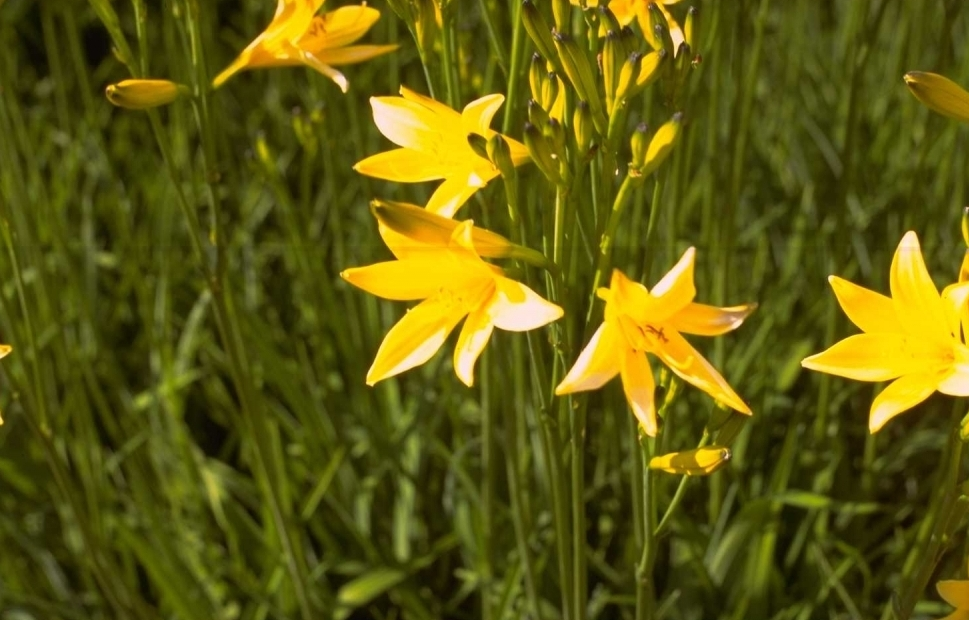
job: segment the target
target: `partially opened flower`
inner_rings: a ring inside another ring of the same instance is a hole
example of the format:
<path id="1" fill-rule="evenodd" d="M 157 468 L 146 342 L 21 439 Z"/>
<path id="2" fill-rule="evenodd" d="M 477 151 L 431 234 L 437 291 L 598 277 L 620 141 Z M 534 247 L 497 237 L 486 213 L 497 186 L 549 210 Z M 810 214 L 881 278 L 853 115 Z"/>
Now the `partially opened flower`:
<path id="1" fill-rule="evenodd" d="M 108 85 L 105 90 L 106 98 L 113 104 L 120 107 L 131 109 L 147 109 L 169 104 L 190 91 L 187 86 L 167 80 L 155 79 L 128 79 L 114 84 Z"/>
<path id="2" fill-rule="evenodd" d="M 671 38 L 673 42 L 673 48 L 674 54 L 679 53 L 680 45 L 685 39 L 683 30 L 679 24 L 666 7 L 666 5 L 677 4 L 681 0 L 612 0 L 608 3 L 608 7 L 623 26 L 627 25 L 635 19 L 639 23 L 642 33 L 654 48 L 658 49 L 662 47 L 655 36 L 652 20 L 649 15 L 649 4 L 655 4 L 656 8 L 662 13 L 668 24 Z M 573 0 L 573 5 L 577 2 Z"/>
<path id="3" fill-rule="evenodd" d="M 807 368 L 856 380 L 873 382 L 892 381 L 875 399 L 871 407 L 869 424 L 870 432 L 875 433 L 890 419 L 922 402 L 936 391 L 955 396 L 969 396 L 969 351 L 961 337 L 969 325 L 960 325 L 969 294 L 969 282 L 953 284 L 945 288 L 941 296 L 927 271 L 916 234 L 910 231 L 905 234 L 895 253 L 890 272 L 890 298 L 834 276 L 828 278 L 842 308 L 848 317 L 863 333 L 848 337 L 823 352 L 804 359 L 801 365 Z"/>
<path id="4" fill-rule="evenodd" d="M 681 333 L 710 336 L 723 334 L 737 328 L 755 308 L 755 304 L 721 308 L 692 302 L 696 293 L 693 279 L 695 250 L 691 247 L 651 291 L 641 284 L 631 281 L 619 270 L 613 271 L 610 289 L 600 288 L 596 294 L 606 302 L 605 319 L 564 379 L 556 389 L 558 395 L 596 389 L 620 373 L 629 405 L 646 435 L 655 436 L 658 431 L 654 398 L 655 383 L 646 352 L 655 355 L 680 377 L 738 412 L 749 415 L 751 411 L 711 364 L 687 342 Z"/>
<path id="5" fill-rule="evenodd" d="M 468 386 L 473 385 L 474 365 L 496 327 L 511 331 L 526 331 L 543 326 L 561 317 L 563 312 L 560 307 L 545 300 L 527 286 L 504 276 L 501 269 L 482 260 L 474 244 L 475 236 L 472 221 L 465 221 L 457 225 L 446 242 L 437 242 L 439 228 L 424 235 L 415 232 L 413 241 L 398 233 L 383 236 L 398 260 L 345 270 L 341 276 L 350 283 L 380 297 L 401 301 L 424 300 L 408 312 L 387 334 L 366 377 L 368 386 L 425 363 L 439 350 L 452 330 L 466 317 L 455 347 L 453 362 L 457 377 Z"/>
<path id="6" fill-rule="evenodd" d="M 450 218 L 476 192 L 499 174 L 497 168 L 488 160 L 475 153 L 468 142 L 468 134 L 476 134 L 489 139 L 497 133 L 490 128 L 491 120 L 505 99 L 499 94 L 485 96 L 470 103 L 460 113 L 437 101 L 401 87 L 401 97 L 372 97 L 371 101 L 375 123 L 382 134 L 402 148 L 373 155 L 356 164 L 353 168 L 362 174 L 396 182 L 420 182 L 444 179 L 426 205 L 426 209 Z M 505 136 L 514 165 L 518 166 L 530 160 L 523 144 Z"/>
<path id="7" fill-rule="evenodd" d="M 363 36 L 380 17 L 379 10 L 364 6 L 346 6 L 321 15 L 315 15 L 325 0 L 278 0 L 275 16 L 265 31 L 247 46 L 233 62 L 213 80 L 213 88 L 217 88 L 239 71 L 250 69 L 281 66 L 305 65 L 321 73 L 332 80 L 346 93 L 349 85 L 344 75 L 332 67 L 361 62 L 396 49 L 397 45 L 350 45 Z"/>

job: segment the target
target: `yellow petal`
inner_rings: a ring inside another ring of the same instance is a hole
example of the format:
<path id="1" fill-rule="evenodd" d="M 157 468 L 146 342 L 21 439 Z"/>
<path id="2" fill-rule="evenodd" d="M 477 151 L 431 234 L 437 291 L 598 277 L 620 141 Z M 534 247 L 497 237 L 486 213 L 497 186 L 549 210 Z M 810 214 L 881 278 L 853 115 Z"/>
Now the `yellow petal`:
<path id="1" fill-rule="evenodd" d="M 349 88 L 349 83 L 345 76 L 339 71 L 324 62 L 312 53 L 287 43 L 283 45 L 283 50 L 293 53 L 299 57 L 304 64 L 320 73 L 336 83 L 343 93 L 347 92 Z"/>
<path id="2" fill-rule="evenodd" d="M 607 321 L 614 321 L 619 314 L 629 315 L 638 323 L 646 323 L 651 318 L 656 302 L 645 286 L 628 278 L 619 269 L 614 269 L 612 275 L 607 296 L 602 298 L 607 300 L 605 312 Z"/>
<path id="3" fill-rule="evenodd" d="M 960 282 L 947 286 L 942 293 L 942 298 L 943 306 L 946 317 L 946 323 L 951 337 L 955 340 L 961 340 L 961 318 L 969 303 L 969 282 Z"/>
<path id="4" fill-rule="evenodd" d="M 903 376 L 895 380 L 876 397 L 872 405 L 870 414 L 869 427 L 871 433 L 877 432 L 892 418 L 924 401 L 934 392 L 939 381 L 939 375 L 935 373 L 917 373 Z"/>
<path id="5" fill-rule="evenodd" d="M 944 580 L 937 583 L 937 590 L 940 596 L 949 604 L 955 607 L 959 610 L 969 610 L 969 581 L 965 580 Z"/>
<path id="6" fill-rule="evenodd" d="M 442 130 L 450 129 L 456 131 L 460 130 L 461 122 L 461 115 L 456 111 L 444 104 L 432 98 L 422 95 L 403 86 L 401 86 L 399 91 L 401 96 L 406 100 L 420 105 L 437 117 Z M 465 136 L 460 136 L 464 140 Z"/>
<path id="7" fill-rule="evenodd" d="M 679 53 L 680 44 L 684 42 L 685 39 L 683 31 L 679 24 L 668 10 L 663 6 L 666 4 L 672 4 L 667 2 L 657 2 L 657 7 L 663 14 L 667 21 L 673 45 L 674 54 Z"/>
<path id="8" fill-rule="evenodd" d="M 945 358 L 952 349 L 923 341 L 917 338 L 902 334 L 881 333 L 877 334 L 860 334 L 849 337 L 835 344 L 825 351 L 801 360 L 802 367 L 860 381 L 886 381 L 903 375 L 941 369 L 949 365 L 952 361 Z"/>
<path id="9" fill-rule="evenodd" d="M 507 331 L 526 331 L 538 328 L 554 321 L 563 316 L 562 308 L 546 300 L 524 284 L 504 277 L 497 277 L 495 294 L 490 304 L 489 311 L 495 326 Z"/>
<path id="10" fill-rule="evenodd" d="M 456 374 L 463 383 L 469 387 L 473 386 L 474 379 L 473 372 L 476 361 L 487 344 L 494 328 L 486 309 L 482 308 L 469 314 L 462 328 L 455 348 L 453 362 Z"/>
<path id="11" fill-rule="evenodd" d="M 0 345 L 0 358 L 2 358 L 9 354 L 12 350 L 12 347 L 8 345 Z"/>
<path id="12" fill-rule="evenodd" d="M 959 342 L 953 344 L 953 354 L 954 360 L 950 368 L 945 371 L 936 388 L 940 392 L 952 396 L 969 396 L 969 348 Z"/>
<path id="13" fill-rule="evenodd" d="M 516 167 L 522 165 L 531 161 L 531 157 L 525 145 L 507 136 L 504 137 L 504 138 L 509 147 L 511 158 L 513 163 Z"/>
<path id="14" fill-rule="evenodd" d="M 905 82 L 914 96 L 928 108 L 942 115 L 964 122 L 969 122 L 969 94 L 956 83 L 943 76 L 932 73 L 915 71 L 907 73 L 904 77 Z"/>
<path id="15" fill-rule="evenodd" d="M 314 54 L 321 62 L 328 65 L 339 66 L 359 63 L 390 52 L 397 50 L 399 45 L 361 45 L 340 48 L 323 50 Z"/>
<path id="16" fill-rule="evenodd" d="M 632 22 L 636 17 L 635 4 L 635 0 L 611 0 L 608 5 L 609 10 L 615 15 L 620 24 L 625 26 Z"/>
<path id="17" fill-rule="evenodd" d="M 329 49 L 350 45 L 362 37 L 380 18 L 379 10 L 364 6 L 344 6 L 320 16 L 316 16 L 306 33 L 300 41 L 300 46 L 314 51 Z"/>
<path id="18" fill-rule="evenodd" d="M 397 182 L 423 182 L 444 178 L 450 171 L 449 166 L 434 156 L 407 148 L 401 148 L 380 153 L 370 156 L 354 165 L 353 169 L 359 173 L 369 176 Z"/>
<path id="19" fill-rule="evenodd" d="M 466 133 L 475 133 L 487 138 L 495 132 L 490 130 L 491 122 L 495 114 L 504 102 L 504 96 L 500 94 L 492 94 L 480 98 L 468 104 L 462 112 L 462 127 Z"/>
<path id="20" fill-rule="evenodd" d="M 738 328 L 743 322 L 757 307 L 756 303 L 746 304 L 738 306 L 722 308 L 698 303 L 691 303 L 669 319 L 666 323 L 678 332 L 707 336 L 714 336 L 723 334 Z"/>
<path id="21" fill-rule="evenodd" d="M 653 375 L 645 354 L 627 347 L 623 353 L 621 368 L 621 377 L 624 390 L 628 403 L 644 432 L 651 437 L 655 437 L 658 431 L 654 398 L 655 386 Z"/>
<path id="22" fill-rule="evenodd" d="M 403 301 L 425 299 L 438 293 L 442 288 L 451 287 L 468 275 L 465 265 L 451 257 L 443 249 L 436 252 L 428 252 L 402 260 L 383 262 L 368 266 L 343 270 L 341 277 L 352 284 L 370 293 L 386 299 Z"/>
<path id="23" fill-rule="evenodd" d="M 399 146 L 424 152 L 430 154 L 441 155 L 442 138 L 438 118 L 426 107 L 418 103 L 398 97 L 374 97 L 370 99 L 375 124 L 384 136 Z"/>
<path id="24" fill-rule="evenodd" d="M 479 187 L 473 186 L 468 183 L 465 177 L 452 176 L 446 179 L 435 191 L 430 198 L 425 208 L 429 211 L 447 217 L 452 217 L 459 208 L 464 205 L 471 196 L 478 191 Z"/>
<path id="25" fill-rule="evenodd" d="M 902 327 L 896 316 L 894 303 L 890 298 L 852 283 L 836 276 L 830 276 L 828 280 L 844 312 L 853 323 L 864 332 L 871 333 L 902 332 Z"/>
<path id="26" fill-rule="evenodd" d="M 381 344 L 366 378 L 367 385 L 373 385 L 377 382 L 423 364 L 439 350 L 452 330 L 465 314 L 464 309 L 458 305 L 447 303 L 437 297 L 431 297 L 422 302 L 408 312 L 388 333 Z"/>
<path id="27" fill-rule="evenodd" d="M 691 247 L 686 251 L 678 262 L 653 288 L 650 293 L 656 301 L 654 308 L 649 314 L 649 321 L 659 323 L 674 315 L 684 308 L 692 301 L 696 294 L 694 283 L 694 271 L 695 249 Z"/>
<path id="28" fill-rule="evenodd" d="M 654 352 L 675 373 L 686 381 L 702 390 L 717 400 L 743 414 L 751 415 L 751 411 L 714 367 L 679 334 L 673 330 L 666 330 L 659 339 L 661 343 Z"/>
<path id="29" fill-rule="evenodd" d="M 897 249 L 891 266 L 890 281 L 892 296 L 898 319 L 906 331 L 919 337 L 944 341 L 948 339 L 945 315 L 939 294 L 925 266 L 916 234 L 910 230 L 904 236 Z"/>
<path id="30" fill-rule="evenodd" d="M 617 328 L 611 326 L 608 322 L 604 322 L 594 334 L 572 368 L 555 390 L 556 395 L 597 389 L 614 377 L 620 372 L 624 350 L 628 348 Z"/>
<path id="31" fill-rule="evenodd" d="M 676 452 L 654 457 L 649 462 L 649 469 L 658 469 L 670 473 L 685 475 L 709 475 L 720 469 L 731 457 L 730 449 L 723 446 L 707 446 L 696 449 L 680 452 Z"/>

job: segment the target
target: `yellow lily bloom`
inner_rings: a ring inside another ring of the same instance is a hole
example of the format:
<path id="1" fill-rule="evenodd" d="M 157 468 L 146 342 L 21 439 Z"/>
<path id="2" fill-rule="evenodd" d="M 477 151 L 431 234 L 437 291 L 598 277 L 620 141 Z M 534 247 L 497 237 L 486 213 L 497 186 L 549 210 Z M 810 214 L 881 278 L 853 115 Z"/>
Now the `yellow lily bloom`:
<path id="1" fill-rule="evenodd" d="M 905 74 L 904 79 L 908 87 L 914 96 L 928 108 L 938 113 L 953 119 L 969 123 L 969 93 L 951 80 L 938 74 L 917 71 Z"/>
<path id="2" fill-rule="evenodd" d="M 491 120 L 505 99 L 501 94 L 488 95 L 472 102 L 460 113 L 435 100 L 416 93 L 402 86 L 400 90 L 401 97 L 371 97 L 375 124 L 383 135 L 402 148 L 376 154 L 357 163 L 353 168 L 359 173 L 391 181 L 412 183 L 444 179 L 425 207 L 430 211 L 450 218 L 478 190 L 500 173 L 490 161 L 476 154 L 466 139 L 472 133 L 488 138 L 497 134 L 490 127 Z M 513 163 L 516 167 L 530 160 L 524 145 L 506 136 Z"/>
<path id="3" fill-rule="evenodd" d="M 321 73 L 332 80 L 346 93 L 349 85 L 344 75 L 332 67 L 362 62 L 396 49 L 397 45 L 350 45 L 363 36 L 380 17 L 379 10 L 364 6 L 346 6 L 321 15 L 315 15 L 325 0 L 278 0 L 275 16 L 265 31 L 247 46 L 233 62 L 213 80 L 213 88 L 217 88 L 239 71 L 267 67 L 305 65 Z"/>
<path id="4" fill-rule="evenodd" d="M 13 349 L 8 345 L 0 345 L 0 358 L 2 358 L 9 354 Z M 2 416 L 0 416 L 0 426 L 3 422 Z"/>
<path id="5" fill-rule="evenodd" d="M 455 372 L 463 383 L 472 387 L 474 366 L 495 327 L 510 331 L 526 331 L 543 326 L 561 317 L 564 310 L 544 299 L 527 286 L 504 276 L 501 269 L 482 260 L 474 245 L 473 223 L 469 220 L 458 224 L 446 243 L 434 241 L 435 233 L 410 239 L 399 234 L 384 235 L 385 241 L 398 260 L 345 270 L 340 275 L 350 283 L 377 296 L 393 300 L 424 300 L 408 312 L 386 335 L 367 374 L 366 383 L 371 385 L 424 363 L 439 350 L 450 333 L 463 318 L 467 317 L 458 338 L 453 359 Z"/>
<path id="6" fill-rule="evenodd" d="M 940 620 L 969 620 L 969 580 L 944 580 L 938 582 L 936 586 L 939 594 L 946 602 L 956 608 L 952 613 Z"/>
<path id="7" fill-rule="evenodd" d="M 683 30 L 669 11 L 665 6 L 679 3 L 682 0 L 611 0 L 608 4 L 609 9 L 623 26 L 630 24 L 634 19 L 638 20 L 641 30 L 646 38 L 654 48 L 659 49 L 663 45 L 657 44 L 648 13 L 650 4 L 655 3 L 658 9 L 662 12 L 668 23 L 673 44 L 674 54 L 678 53 L 680 44 L 685 40 Z M 585 0 L 586 7 L 593 8 L 599 6 L 599 0 Z M 572 5 L 581 6 L 581 0 L 570 0 Z M 605 33 L 600 32 L 600 36 Z"/>
<path id="8" fill-rule="evenodd" d="M 693 279 L 695 250 L 691 247 L 651 291 L 641 284 L 631 281 L 619 270 L 613 270 L 610 288 L 600 288 L 596 294 L 606 302 L 604 323 L 598 328 L 572 368 L 554 392 L 558 395 L 597 389 L 620 373 L 629 405 L 647 436 L 655 436 L 658 431 L 654 398 L 655 383 L 646 352 L 655 355 L 680 377 L 738 412 L 749 415 L 751 411 L 710 363 L 687 342 L 681 333 L 710 336 L 723 334 L 737 328 L 755 308 L 756 304 L 720 308 L 693 302 L 696 292 Z"/>
<path id="9" fill-rule="evenodd" d="M 870 432 L 875 433 L 889 420 L 923 401 L 936 391 L 955 396 L 969 396 L 969 351 L 959 335 L 969 329 L 960 317 L 969 297 L 969 281 L 950 285 L 940 295 L 926 268 L 916 233 L 909 231 L 903 237 L 894 255 L 890 273 L 891 298 L 831 275 L 829 280 L 840 304 L 848 317 L 864 333 L 851 336 L 820 353 L 802 360 L 803 367 L 856 380 L 877 382 L 893 380 L 891 384 L 876 397 L 871 407 L 869 424 Z"/>
<path id="10" fill-rule="evenodd" d="M 105 96 L 111 103 L 117 106 L 130 109 L 147 109 L 169 104 L 190 91 L 187 86 L 167 80 L 153 79 L 128 79 L 106 87 Z"/>

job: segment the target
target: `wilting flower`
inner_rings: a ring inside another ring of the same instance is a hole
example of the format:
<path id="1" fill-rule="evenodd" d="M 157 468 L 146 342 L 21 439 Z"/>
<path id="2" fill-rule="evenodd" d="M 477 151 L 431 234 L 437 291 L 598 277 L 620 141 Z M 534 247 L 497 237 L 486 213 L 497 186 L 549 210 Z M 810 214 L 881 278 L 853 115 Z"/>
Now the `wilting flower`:
<path id="1" fill-rule="evenodd" d="M 923 401 L 936 391 L 955 396 L 969 396 L 969 350 L 961 339 L 969 324 L 960 325 L 962 312 L 969 298 L 969 282 L 953 284 L 945 288 L 941 297 L 925 266 L 916 234 L 910 231 L 904 235 L 894 255 L 890 273 L 890 298 L 834 276 L 828 279 L 847 317 L 864 333 L 849 337 L 823 352 L 804 359 L 801 365 L 807 368 L 856 380 L 877 382 L 893 380 L 875 399 L 871 407 L 869 424 L 870 432 L 875 433 L 890 419 Z"/>
<path id="2" fill-rule="evenodd" d="M 932 73 L 915 71 L 905 74 L 904 79 L 908 87 L 914 96 L 928 108 L 942 115 L 964 122 L 969 122 L 969 93 L 951 80 L 943 76 Z"/>
<path id="3" fill-rule="evenodd" d="M 641 284 L 631 281 L 619 270 L 613 270 L 610 288 L 600 288 L 596 294 L 606 302 L 604 322 L 595 333 L 571 370 L 556 389 L 558 395 L 596 389 L 620 373 L 628 402 L 644 431 L 652 437 L 657 433 L 653 375 L 646 353 L 655 355 L 680 377 L 738 412 L 749 415 L 751 411 L 710 363 L 687 342 L 680 332 L 710 336 L 723 334 L 738 327 L 755 308 L 755 304 L 721 308 L 692 302 L 696 294 L 693 280 L 695 249 L 691 247 L 651 291 Z"/>
<path id="4" fill-rule="evenodd" d="M 278 0 L 275 16 L 265 31 L 249 44 L 232 63 L 213 80 L 213 88 L 217 88 L 236 73 L 243 70 L 268 67 L 305 65 L 321 73 L 332 80 L 346 93 L 349 85 L 344 75 L 332 67 L 362 62 L 396 49 L 397 45 L 350 45 L 362 37 L 381 16 L 378 10 L 364 6 L 346 6 L 321 15 L 315 15 L 325 0 Z"/>
<path id="5" fill-rule="evenodd" d="M 941 597 L 949 604 L 956 608 L 953 612 L 940 620 L 969 620 L 969 580 L 944 580 L 937 583 L 937 590 Z"/>
<path id="6" fill-rule="evenodd" d="M 489 139 L 497 133 L 490 129 L 491 120 L 505 99 L 501 94 L 488 95 L 472 102 L 460 113 L 437 101 L 401 87 L 401 97 L 371 97 L 375 124 L 383 135 L 402 148 L 376 154 L 357 163 L 353 168 L 362 174 L 396 182 L 420 182 L 444 179 L 427 204 L 426 209 L 450 218 L 478 190 L 499 174 L 497 168 L 488 160 L 475 153 L 468 142 L 468 135 L 474 133 Z M 523 144 L 505 136 L 515 166 L 528 162 L 529 156 Z"/>
<path id="7" fill-rule="evenodd" d="M 561 317 L 563 312 L 560 307 L 545 300 L 527 286 L 505 277 L 501 269 L 482 260 L 475 246 L 475 236 L 472 221 L 459 223 L 445 242 L 436 242 L 441 226 L 424 234 L 414 231 L 412 240 L 400 234 L 384 235 L 385 241 L 398 260 L 345 270 L 341 276 L 350 283 L 380 297 L 393 300 L 424 300 L 408 312 L 386 335 L 365 380 L 369 386 L 424 363 L 441 348 L 449 334 L 463 318 L 467 317 L 458 338 L 453 359 L 456 374 L 463 383 L 472 386 L 474 365 L 496 327 L 511 331 L 526 331 L 543 326 Z"/>
<path id="8" fill-rule="evenodd" d="M 129 79 L 107 86 L 105 90 L 105 96 L 114 105 L 130 109 L 146 109 L 168 104 L 189 92 L 188 88 L 184 85 L 167 80 L 153 79 Z"/>
<path id="9" fill-rule="evenodd" d="M 0 358 L 2 358 L 9 354 L 13 349 L 8 345 L 0 345 Z M 3 422 L 2 416 L 0 416 L 0 426 Z"/>

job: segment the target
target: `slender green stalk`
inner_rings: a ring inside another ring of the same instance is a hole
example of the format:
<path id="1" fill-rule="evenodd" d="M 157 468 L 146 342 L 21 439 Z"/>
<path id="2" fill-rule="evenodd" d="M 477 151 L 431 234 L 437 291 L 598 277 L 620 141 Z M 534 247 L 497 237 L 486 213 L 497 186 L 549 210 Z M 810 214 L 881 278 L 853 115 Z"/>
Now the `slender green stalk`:
<path id="1" fill-rule="evenodd" d="M 655 560 L 657 540 L 654 531 L 656 498 L 652 471 L 648 466 L 653 450 L 654 439 L 643 436 L 640 441 L 640 457 L 642 466 L 643 510 L 643 527 L 645 535 L 641 556 L 635 570 L 636 584 L 636 620 L 646 620 L 652 618 L 656 606 L 655 593 L 652 576 L 652 568 Z"/>
<path id="2" fill-rule="evenodd" d="M 494 527 L 496 467 L 494 461 L 494 421 L 493 406 L 490 395 L 491 372 L 488 355 L 481 365 L 481 433 L 482 441 L 481 462 L 483 474 L 481 485 L 482 574 L 481 601 L 483 619 L 490 620 L 493 616 L 493 607 L 491 603 L 491 590 L 494 577 Z"/>

